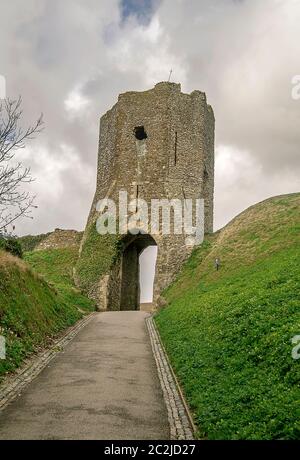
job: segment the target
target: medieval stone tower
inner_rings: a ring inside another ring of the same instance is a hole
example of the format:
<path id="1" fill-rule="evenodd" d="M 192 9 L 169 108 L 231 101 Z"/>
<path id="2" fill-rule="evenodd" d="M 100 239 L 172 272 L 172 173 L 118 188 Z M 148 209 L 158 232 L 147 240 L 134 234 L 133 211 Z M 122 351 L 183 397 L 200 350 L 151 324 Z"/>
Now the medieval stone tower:
<path id="1" fill-rule="evenodd" d="M 151 199 L 168 199 L 203 198 L 205 209 L 205 232 L 211 232 L 213 228 L 214 152 L 214 117 L 212 108 L 207 104 L 205 94 L 199 91 L 194 91 L 190 94 L 182 94 L 180 84 L 161 82 L 152 89 L 144 92 L 128 92 L 120 95 L 116 104 L 101 118 L 100 129 L 97 183 L 96 191 L 81 246 L 79 260 L 75 274 L 77 283 L 87 291 L 96 301 L 100 310 L 133 310 L 139 308 L 139 255 L 147 246 L 156 244 L 158 248 L 154 286 L 154 303 L 158 301 L 161 291 L 172 281 L 191 251 L 185 243 L 185 235 L 173 235 L 151 234 L 151 230 L 144 234 L 132 235 L 99 235 L 96 230 L 97 211 L 96 206 L 100 199 L 109 198 L 118 203 L 120 190 L 127 191 L 129 199 L 145 199 L 150 204 Z"/>

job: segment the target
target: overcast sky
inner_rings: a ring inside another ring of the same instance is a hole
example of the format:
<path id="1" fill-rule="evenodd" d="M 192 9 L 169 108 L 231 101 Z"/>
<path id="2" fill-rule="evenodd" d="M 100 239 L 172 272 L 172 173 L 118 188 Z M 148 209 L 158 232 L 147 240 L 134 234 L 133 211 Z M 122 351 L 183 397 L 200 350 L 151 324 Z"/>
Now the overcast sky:
<path id="1" fill-rule="evenodd" d="M 167 78 L 173 68 L 173 81 L 181 82 L 184 93 L 199 89 L 206 92 L 208 100 L 216 114 L 216 156 L 215 229 L 221 227 L 240 211 L 254 203 L 272 195 L 299 191 L 300 100 L 293 100 L 291 78 L 300 73 L 300 0 L 25 0 L 0 0 L 0 73 L 6 77 L 8 97 L 23 96 L 26 121 L 33 120 L 43 111 L 47 129 L 22 154 L 25 162 L 31 165 L 36 181 L 32 186 L 39 208 L 34 211 L 34 219 L 18 222 L 17 229 L 18 234 L 47 232 L 57 227 L 83 229 L 85 224 L 95 187 L 99 117 L 115 103 L 119 93 L 129 90 L 144 90 Z"/>

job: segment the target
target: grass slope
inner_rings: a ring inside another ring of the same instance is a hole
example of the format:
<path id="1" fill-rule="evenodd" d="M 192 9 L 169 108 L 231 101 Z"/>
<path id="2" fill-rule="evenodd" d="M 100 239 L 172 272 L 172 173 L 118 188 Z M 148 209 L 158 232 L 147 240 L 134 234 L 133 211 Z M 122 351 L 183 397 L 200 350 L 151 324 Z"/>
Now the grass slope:
<path id="1" fill-rule="evenodd" d="M 17 368 L 26 356 L 39 347 L 47 345 L 49 339 L 65 328 L 73 324 L 86 313 L 94 309 L 93 303 L 79 292 L 74 286 L 72 279 L 72 268 L 75 264 L 78 252 L 76 248 L 67 248 L 51 250 L 39 251 L 25 254 L 25 261 L 16 258 L 0 250 L 0 334 L 6 336 L 7 360 L 0 360 L 0 376 Z"/>
<path id="2" fill-rule="evenodd" d="M 164 293 L 169 305 L 156 316 L 156 322 L 172 363 L 182 384 L 199 429 L 198 436 L 210 439 L 300 439 L 300 387 L 300 361 L 292 358 L 292 338 L 300 333 L 300 193 L 267 200 L 246 210 L 223 229 L 210 237 L 193 253 L 176 282 Z M 218 273 L 214 268 L 214 260 L 217 256 L 221 259 L 222 266 Z"/>
<path id="3" fill-rule="evenodd" d="M 0 251 L 0 334 L 6 338 L 6 360 L 0 360 L 0 379 L 6 373 L 15 370 L 30 353 L 47 344 L 49 339 L 65 328 L 73 324 L 82 317 L 82 312 L 77 307 L 76 302 L 71 302 L 59 292 L 48 284 L 41 276 L 31 270 L 27 264 L 5 252 Z"/>
<path id="4" fill-rule="evenodd" d="M 42 250 L 25 253 L 24 258 L 33 269 L 44 276 L 45 280 L 59 292 L 66 302 L 71 303 L 82 309 L 91 309 L 92 302 L 75 287 L 73 280 L 73 268 L 77 262 L 78 254 L 78 247 L 67 247 L 65 248 Z"/>

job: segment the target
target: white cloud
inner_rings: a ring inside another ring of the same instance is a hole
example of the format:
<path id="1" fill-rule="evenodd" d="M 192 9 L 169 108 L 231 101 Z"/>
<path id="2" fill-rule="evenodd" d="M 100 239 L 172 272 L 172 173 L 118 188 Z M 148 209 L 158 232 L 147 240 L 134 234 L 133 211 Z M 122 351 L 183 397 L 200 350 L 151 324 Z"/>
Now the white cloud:
<path id="1" fill-rule="evenodd" d="M 86 108 L 89 103 L 89 100 L 84 97 L 81 93 L 80 88 L 76 88 L 70 92 L 64 102 L 65 109 L 69 112 L 73 113 L 77 113 L 82 111 Z"/>

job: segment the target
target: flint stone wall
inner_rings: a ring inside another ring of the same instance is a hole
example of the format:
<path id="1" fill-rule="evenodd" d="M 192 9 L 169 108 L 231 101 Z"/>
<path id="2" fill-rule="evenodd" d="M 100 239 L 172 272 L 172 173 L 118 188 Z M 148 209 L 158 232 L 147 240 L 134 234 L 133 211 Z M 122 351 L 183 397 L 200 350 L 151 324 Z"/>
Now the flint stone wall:
<path id="1" fill-rule="evenodd" d="M 214 157 L 214 115 L 211 106 L 207 104 L 205 93 L 198 91 L 187 94 L 182 93 L 179 84 L 162 82 L 147 92 L 128 92 L 120 95 L 116 104 L 101 118 L 100 127 L 97 185 L 95 194 L 81 246 L 81 251 L 89 236 L 89 228 L 96 223 L 97 216 L 96 203 L 103 198 L 112 198 L 117 204 L 120 190 L 127 191 L 129 200 L 139 198 L 146 200 L 150 208 L 151 199 L 167 199 L 204 198 L 205 208 L 205 233 L 213 232 Z M 186 245 L 185 235 L 152 235 L 149 228 L 148 234 L 155 240 L 158 247 L 154 288 L 154 303 L 158 305 L 161 292 L 170 284 L 193 249 Z M 88 290 L 90 295 L 98 301 L 99 309 L 119 309 L 126 304 L 121 297 L 126 294 L 122 286 L 122 278 L 129 286 L 132 282 L 135 286 L 127 291 L 135 291 L 137 296 L 139 291 L 136 263 L 132 261 L 132 277 L 128 271 L 128 263 L 121 260 L 116 260 L 108 273 L 103 273 L 99 280 L 94 280 Z M 137 127 L 143 127 L 148 138 L 138 140 L 134 134 Z M 132 257 L 134 250 L 137 258 L 140 252 L 133 247 L 129 250 L 123 250 Z M 80 286 L 80 273 L 77 273 L 77 281 Z M 101 235 L 99 235 L 97 245 L 101 245 Z"/>

